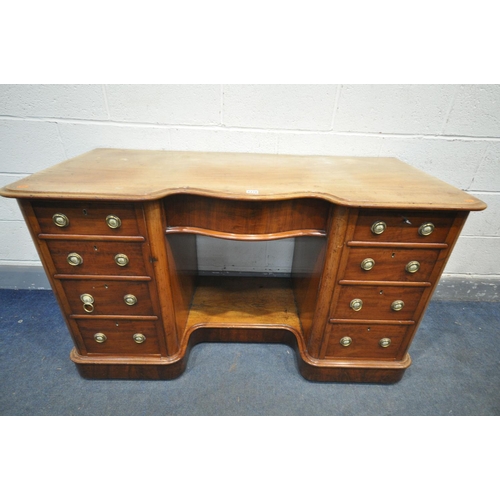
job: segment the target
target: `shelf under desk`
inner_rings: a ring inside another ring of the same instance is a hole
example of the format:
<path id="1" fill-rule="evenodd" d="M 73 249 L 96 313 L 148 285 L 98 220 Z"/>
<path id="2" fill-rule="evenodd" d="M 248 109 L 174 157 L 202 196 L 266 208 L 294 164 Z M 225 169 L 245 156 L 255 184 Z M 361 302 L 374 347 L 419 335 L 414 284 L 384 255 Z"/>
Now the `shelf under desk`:
<path id="1" fill-rule="evenodd" d="M 296 331 L 301 333 L 301 327 L 293 292 L 291 279 L 286 278 L 242 277 L 200 276 L 199 275 L 188 317 L 185 331 L 189 332 L 198 327 L 240 328 L 244 327 L 263 328 L 289 327 Z"/>

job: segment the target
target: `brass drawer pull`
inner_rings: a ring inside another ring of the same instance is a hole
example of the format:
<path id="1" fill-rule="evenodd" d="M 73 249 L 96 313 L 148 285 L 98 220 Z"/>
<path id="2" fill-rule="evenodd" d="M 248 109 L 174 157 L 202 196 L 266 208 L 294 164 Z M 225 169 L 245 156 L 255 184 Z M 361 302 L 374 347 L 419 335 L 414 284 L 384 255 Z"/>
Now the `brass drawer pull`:
<path id="1" fill-rule="evenodd" d="M 418 232 L 421 236 L 427 236 L 431 234 L 434 231 L 435 227 L 433 223 L 428 222 L 423 224 L 419 227 Z"/>
<path id="2" fill-rule="evenodd" d="M 374 234 L 378 235 L 383 233 L 385 230 L 387 226 L 387 224 L 383 221 L 377 221 L 371 225 L 371 232 Z"/>
<path id="3" fill-rule="evenodd" d="M 380 347 L 385 348 L 389 347 L 391 344 L 391 339 L 389 338 L 383 338 L 379 340 L 379 343 Z"/>
<path id="4" fill-rule="evenodd" d="M 368 271 L 372 269 L 374 267 L 375 263 L 374 259 L 370 258 L 365 258 L 361 263 L 361 268 L 364 270 Z"/>
<path id="5" fill-rule="evenodd" d="M 411 261 L 405 266 L 405 270 L 410 273 L 416 273 L 420 268 L 420 263 L 417 261 Z"/>
<path id="6" fill-rule="evenodd" d="M 105 334 L 101 333 L 96 333 L 94 336 L 94 340 L 98 343 L 103 343 L 107 340 L 107 336 Z"/>
<path id="7" fill-rule="evenodd" d="M 124 254 L 116 254 L 114 258 L 116 264 L 121 267 L 127 266 L 129 262 L 129 258 Z"/>
<path id="8" fill-rule="evenodd" d="M 121 225 L 121 219 L 118 217 L 114 215 L 108 215 L 106 218 L 106 222 L 109 227 L 113 229 L 118 229 Z"/>
<path id="9" fill-rule="evenodd" d="M 137 297 L 131 294 L 128 294 L 124 296 L 124 301 L 126 305 L 132 306 L 136 304 L 137 302 Z"/>
<path id="10" fill-rule="evenodd" d="M 59 227 L 67 227 L 69 224 L 69 220 L 67 216 L 61 213 L 57 213 L 53 215 L 52 219 L 54 224 Z"/>
<path id="11" fill-rule="evenodd" d="M 361 310 L 361 309 L 363 305 L 363 301 L 360 299 L 356 298 L 356 299 L 351 300 L 350 304 L 350 308 L 357 312 L 357 311 Z"/>
<path id="12" fill-rule="evenodd" d="M 340 344 L 345 347 L 347 347 L 351 345 L 352 343 L 352 338 L 351 338 L 347 336 L 346 337 L 342 337 L 340 340 Z"/>
<path id="13" fill-rule="evenodd" d="M 68 253 L 67 260 L 68 264 L 75 266 L 81 265 L 83 262 L 83 258 L 77 253 L 70 253 L 69 255 Z"/>
<path id="14" fill-rule="evenodd" d="M 138 344 L 142 344 L 146 339 L 145 335 L 144 335 L 141 333 L 137 333 L 133 335 L 133 340 Z"/>
<path id="15" fill-rule="evenodd" d="M 402 310 L 405 304 L 404 303 L 402 300 L 395 300 L 391 305 L 391 309 L 397 312 L 398 311 Z"/>
<path id="16" fill-rule="evenodd" d="M 80 298 L 83 303 L 83 309 L 88 313 L 92 313 L 94 310 L 94 299 L 92 295 L 88 294 L 83 294 L 79 296 L 81 297 Z"/>

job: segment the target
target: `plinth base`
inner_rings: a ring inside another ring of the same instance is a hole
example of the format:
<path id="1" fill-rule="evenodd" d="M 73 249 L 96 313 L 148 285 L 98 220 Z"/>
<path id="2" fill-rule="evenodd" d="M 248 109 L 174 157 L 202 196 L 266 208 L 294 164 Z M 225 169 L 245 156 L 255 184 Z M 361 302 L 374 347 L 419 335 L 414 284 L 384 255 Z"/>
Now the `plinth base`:
<path id="1" fill-rule="evenodd" d="M 201 342 L 281 343 L 288 345 L 296 351 L 299 373 L 308 381 L 327 382 L 368 383 L 389 384 L 397 382 L 403 377 L 405 370 L 411 365 L 411 359 L 408 353 L 402 361 L 337 360 L 321 360 L 310 357 L 303 348 L 300 335 L 287 327 L 280 328 L 252 327 L 243 328 L 213 327 L 197 327 L 191 331 L 184 349 L 176 356 L 165 358 L 127 358 L 123 357 L 117 358 L 79 355 L 74 348 L 71 353 L 71 359 L 76 365 L 81 377 L 92 379 L 171 380 L 179 377 L 185 370 L 189 353 L 192 347 Z"/>

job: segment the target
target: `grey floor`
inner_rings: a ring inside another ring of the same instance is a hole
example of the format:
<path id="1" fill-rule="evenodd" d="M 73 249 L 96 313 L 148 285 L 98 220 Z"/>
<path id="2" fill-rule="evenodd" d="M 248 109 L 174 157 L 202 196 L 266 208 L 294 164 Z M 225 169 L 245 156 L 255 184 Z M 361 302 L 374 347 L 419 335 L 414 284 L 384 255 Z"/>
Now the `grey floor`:
<path id="1" fill-rule="evenodd" d="M 27 415 L 264 415 L 369 415 L 415 415 L 468 415 L 500 415 L 500 339 L 498 331 L 500 307 L 498 303 L 432 301 L 410 350 L 413 363 L 399 383 L 392 385 L 337 384 L 307 382 L 298 373 L 294 350 L 285 345 L 247 344 L 200 344 L 191 351 L 186 372 L 179 379 L 168 381 L 93 381 L 82 379 L 69 359 L 72 344 L 52 291 L 18 290 L 0 290 L 0 414 L 16 416 Z"/>

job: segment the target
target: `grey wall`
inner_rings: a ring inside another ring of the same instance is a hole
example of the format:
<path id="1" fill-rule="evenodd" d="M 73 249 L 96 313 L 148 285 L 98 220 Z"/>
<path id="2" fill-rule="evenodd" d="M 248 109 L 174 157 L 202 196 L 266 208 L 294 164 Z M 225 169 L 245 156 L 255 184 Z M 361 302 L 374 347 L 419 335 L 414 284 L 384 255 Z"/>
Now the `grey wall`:
<path id="1" fill-rule="evenodd" d="M 316 154 L 370 156 L 394 156 L 484 200 L 489 206 L 486 211 L 471 214 L 443 277 L 463 292 L 477 296 L 478 285 L 484 297 L 496 293 L 500 226 L 500 85 L 0 85 L 0 185 L 6 184 L 97 147 L 144 149 L 230 151 L 284 154 Z M 44 286 L 26 276 L 38 276 L 40 263 L 15 201 L 0 198 L 0 271 L 1 286 Z M 287 272 L 294 245 L 289 241 L 248 245 L 238 244 L 237 258 L 225 263 L 232 271 Z M 199 238 L 200 266 L 206 270 L 220 269 L 228 252 L 227 242 Z M 24 277 L 16 282 L 16 273 L 22 270 Z"/>

